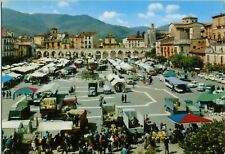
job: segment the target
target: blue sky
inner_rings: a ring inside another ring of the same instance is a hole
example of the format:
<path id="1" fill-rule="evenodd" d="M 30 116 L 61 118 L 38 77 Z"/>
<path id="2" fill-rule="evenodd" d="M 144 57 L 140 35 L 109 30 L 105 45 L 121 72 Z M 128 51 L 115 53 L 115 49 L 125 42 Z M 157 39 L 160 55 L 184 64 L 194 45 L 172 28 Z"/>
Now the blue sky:
<path id="1" fill-rule="evenodd" d="M 199 18 L 199 22 L 211 22 L 212 16 L 225 12 L 225 0 L 200 1 L 194 0 L 190 1 L 184 0 L 172 0 L 168 1 L 160 0 L 159 1 L 153 0 L 102 0 L 3 0 L 3 7 L 10 8 L 21 12 L 28 13 L 49 13 L 60 14 L 79 15 L 83 14 L 88 15 L 103 21 L 107 23 L 126 26 L 130 27 L 139 26 L 147 26 L 153 23 L 157 26 L 168 24 L 172 22 L 179 22 L 183 17 L 188 16 L 195 16 Z"/>

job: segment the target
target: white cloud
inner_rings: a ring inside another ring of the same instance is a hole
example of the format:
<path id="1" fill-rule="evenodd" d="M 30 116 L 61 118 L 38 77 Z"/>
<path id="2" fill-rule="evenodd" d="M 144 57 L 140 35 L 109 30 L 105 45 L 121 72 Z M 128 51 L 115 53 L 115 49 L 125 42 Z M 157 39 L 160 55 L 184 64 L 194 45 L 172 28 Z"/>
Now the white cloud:
<path id="1" fill-rule="evenodd" d="M 179 5 L 169 4 L 171 5 L 167 5 L 166 7 L 166 11 L 167 13 L 171 13 L 180 9 Z"/>
<path id="2" fill-rule="evenodd" d="M 169 14 L 165 16 L 165 20 L 168 21 L 172 22 L 177 21 L 179 21 L 183 18 L 187 16 L 186 14 Z"/>
<path id="3" fill-rule="evenodd" d="M 55 14 L 59 14 L 59 11 L 55 9 L 56 10 L 53 10 L 54 15 Z"/>
<path id="4" fill-rule="evenodd" d="M 149 3 L 148 10 L 152 11 L 163 10 L 164 8 L 162 4 L 160 3 L 151 3 L 150 5 Z"/>
<path id="5" fill-rule="evenodd" d="M 107 23 L 113 24 L 116 25 L 116 24 L 129 27 L 129 26 L 128 22 L 122 19 L 122 17 L 126 15 L 119 13 L 115 11 L 106 11 L 102 13 L 103 14 L 99 16 L 99 19 Z"/>
<path id="6" fill-rule="evenodd" d="M 71 4 L 70 3 L 78 2 L 78 0 L 58 0 L 58 6 L 61 7 L 67 7 Z"/>
<path id="7" fill-rule="evenodd" d="M 147 19 L 148 17 L 146 14 L 142 13 L 138 13 L 138 17 L 141 18 Z"/>
<path id="8" fill-rule="evenodd" d="M 103 19 L 109 19 L 114 18 L 119 15 L 118 14 L 118 13 L 114 11 L 106 11 L 99 17 Z"/>

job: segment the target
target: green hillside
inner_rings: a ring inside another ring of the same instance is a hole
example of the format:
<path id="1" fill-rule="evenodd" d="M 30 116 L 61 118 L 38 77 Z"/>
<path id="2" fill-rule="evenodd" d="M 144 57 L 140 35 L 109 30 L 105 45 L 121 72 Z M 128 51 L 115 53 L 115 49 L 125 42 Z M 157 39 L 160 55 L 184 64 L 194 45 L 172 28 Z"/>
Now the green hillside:
<path id="1" fill-rule="evenodd" d="M 142 32 L 147 27 L 140 27 L 130 28 L 122 26 L 113 25 L 107 24 L 99 20 L 86 15 L 81 15 L 73 16 L 69 15 L 53 14 L 32 14 L 22 13 L 11 9 L 3 8 L 2 11 L 2 26 L 8 28 L 13 31 L 14 31 L 16 35 L 27 34 L 33 35 L 49 31 L 51 27 L 55 27 L 58 28 L 59 32 L 67 32 L 71 34 L 75 34 L 79 32 L 86 31 L 93 31 L 98 32 L 98 33 L 100 37 L 104 37 L 105 35 L 110 34 L 116 35 L 119 39 L 126 37 L 130 35 L 136 35 L 136 34 L 138 30 Z"/>

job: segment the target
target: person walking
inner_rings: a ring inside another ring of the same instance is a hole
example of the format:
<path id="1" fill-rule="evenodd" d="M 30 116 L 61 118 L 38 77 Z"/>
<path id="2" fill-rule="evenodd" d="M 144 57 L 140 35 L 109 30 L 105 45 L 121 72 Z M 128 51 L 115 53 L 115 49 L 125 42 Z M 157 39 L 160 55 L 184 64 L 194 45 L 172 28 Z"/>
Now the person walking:
<path id="1" fill-rule="evenodd" d="M 165 150 L 165 154 L 169 154 L 169 140 L 167 136 L 164 141 Z"/>
<path id="2" fill-rule="evenodd" d="M 124 94 L 122 94 L 121 101 L 124 102 Z"/>
<path id="3" fill-rule="evenodd" d="M 126 104 L 127 100 L 127 95 L 125 93 L 124 97 L 124 101 Z"/>

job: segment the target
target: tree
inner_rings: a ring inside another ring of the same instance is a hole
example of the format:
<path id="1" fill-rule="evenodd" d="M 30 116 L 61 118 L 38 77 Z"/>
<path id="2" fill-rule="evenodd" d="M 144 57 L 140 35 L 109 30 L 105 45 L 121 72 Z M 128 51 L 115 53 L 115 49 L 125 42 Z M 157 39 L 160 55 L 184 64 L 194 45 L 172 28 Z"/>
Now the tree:
<path id="1" fill-rule="evenodd" d="M 186 136 L 182 142 L 181 143 L 182 148 L 184 148 L 184 152 L 187 154 L 196 154 L 200 153 L 211 154 L 223 154 L 225 151 L 225 130 L 224 132 L 225 126 L 225 121 L 223 120 L 221 121 L 214 121 L 211 123 L 207 123 L 202 125 L 201 128 L 198 129 L 197 132 L 192 132 L 186 135 Z"/>
<path id="2" fill-rule="evenodd" d="M 138 38 L 142 37 L 140 35 L 140 31 L 137 31 L 137 33 L 136 37 Z"/>
<path id="3" fill-rule="evenodd" d="M 142 34 L 142 38 L 144 38 L 145 32 L 143 30 Z"/>

